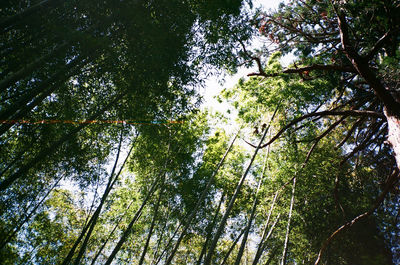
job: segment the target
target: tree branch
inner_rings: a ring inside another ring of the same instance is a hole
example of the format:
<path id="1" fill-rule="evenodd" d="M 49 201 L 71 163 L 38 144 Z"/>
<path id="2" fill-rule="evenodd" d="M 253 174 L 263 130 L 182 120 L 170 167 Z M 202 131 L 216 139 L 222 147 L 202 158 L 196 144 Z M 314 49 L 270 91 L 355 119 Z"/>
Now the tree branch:
<path id="1" fill-rule="evenodd" d="M 381 204 L 391 189 L 396 183 L 400 178 L 399 169 L 396 168 L 388 179 L 386 183 L 385 189 L 382 192 L 378 197 L 373 205 L 370 210 L 356 217 L 352 220 L 346 223 L 339 228 L 335 231 L 326 239 L 321 248 L 318 255 L 317 259 L 314 264 L 314 265 L 318 265 L 320 262 L 323 254 L 330 243 L 339 233 L 349 228 L 355 224 L 357 222 L 371 215 Z"/>
<path id="2" fill-rule="evenodd" d="M 316 112 L 307 114 L 295 119 L 290 122 L 285 126 L 273 137 L 266 143 L 259 148 L 263 148 L 271 144 L 276 140 L 288 129 L 294 125 L 306 119 L 312 117 L 321 116 L 361 116 L 374 117 L 383 119 L 387 119 L 386 118 L 383 114 L 377 112 L 364 110 L 353 110 L 335 111 L 326 111 Z M 244 140 L 246 143 L 255 148 L 257 147 L 257 146 L 245 140 Z"/>
<path id="3" fill-rule="evenodd" d="M 391 36 L 391 35 L 397 31 L 399 30 L 397 29 L 396 31 L 390 30 L 385 33 L 375 44 L 373 48 L 371 50 L 364 58 L 366 61 L 370 61 L 377 52 L 382 48 L 385 43 Z"/>
<path id="4" fill-rule="evenodd" d="M 342 47 L 345 53 L 349 60 L 357 71 L 361 77 L 363 77 L 370 86 L 374 91 L 377 96 L 383 103 L 385 107 L 389 114 L 400 118 L 400 103 L 396 101 L 390 93 L 376 76 L 373 70 L 369 67 L 368 63 L 365 59 L 361 57 L 352 45 L 349 35 L 347 22 L 344 14 L 340 12 L 334 7 L 337 17 L 340 32 Z"/>
<path id="5" fill-rule="evenodd" d="M 314 64 L 312 65 L 299 68 L 292 68 L 286 69 L 279 73 L 274 73 L 268 74 L 261 68 L 260 67 L 259 62 L 259 58 L 254 58 L 254 61 L 258 59 L 257 63 L 259 66 L 259 73 L 255 72 L 247 74 L 247 76 L 255 76 L 272 77 L 281 76 L 279 75 L 284 74 L 298 73 L 300 74 L 306 71 L 320 70 L 325 71 L 330 71 L 349 72 L 354 73 L 358 72 L 354 68 L 350 66 L 332 65 Z"/>

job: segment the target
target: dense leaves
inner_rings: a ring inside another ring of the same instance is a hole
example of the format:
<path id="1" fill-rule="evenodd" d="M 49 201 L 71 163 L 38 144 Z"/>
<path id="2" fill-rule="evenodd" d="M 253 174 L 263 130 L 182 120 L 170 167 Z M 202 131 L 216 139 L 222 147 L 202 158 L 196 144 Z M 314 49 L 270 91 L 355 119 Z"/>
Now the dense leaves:
<path id="1" fill-rule="evenodd" d="M 352 264 L 396 264 L 399 260 L 399 156 L 400 152 L 399 73 L 399 1 L 345 1 L 305 0 L 289 1 L 274 11 L 252 10 L 251 3 L 240 1 L 46 1 L 8 1 L 1 4 L 0 143 L 0 263 L 5 264 Z M 228 116 L 198 109 L 201 100 L 197 89 L 210 74 L 236 71 L 239 65 L 257 67 L 233 87 L 224 89 L 218 99 L 232 105 Z M 255 36 L 266 44 L 253 50 L 249 40 Z M 290 57 L 292 63 L 282 66 L 281 59 Z"/>

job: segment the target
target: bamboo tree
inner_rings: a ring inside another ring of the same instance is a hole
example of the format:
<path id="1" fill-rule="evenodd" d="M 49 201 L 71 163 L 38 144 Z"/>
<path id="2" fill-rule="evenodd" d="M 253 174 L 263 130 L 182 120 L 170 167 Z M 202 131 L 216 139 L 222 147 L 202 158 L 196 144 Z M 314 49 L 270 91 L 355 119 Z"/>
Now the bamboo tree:
<path id="1" fill-rule="evenodd" d="M 159 250 L 161 245 L 162 241 L 163 238 L 166 233 L 165 232 L 169 220 L 170 212 L 170 208 L 168 204 L 167 213 L 168 213 L 163 223 L 163 225 L 161 229 L 158 230 L 161 231 L 161 235 L 159 236 L 155 252 L 154 252 L 152 260 L 150 264 L 154 264 L 154 260 L 155 261 Z M 180 227 L 180 223 L 178 226 L 178 230 Z M 178 231 L 177 229 L 176 231 Z M 160 221 L 161 223 L 161 220 Z"/>
<path id="2" fill-rule="evenodd" d="M 42 206 L 43 203 L 49 195 L 59 183 L 65 175 L 61 175 L 63 176 L 59 177 L 49 190 L 46 193 L 42 198 L 34 207 L 25 217 L 21 222 L 18 222 L 18 224 L 14 229 L 13 231 L 8 234 L 0 244 L 0 250 L 2 250 L 12 239 L 21 229 L 25 223 L 27 223 L 30 219 L 36 212 L 39 207 Z"/>
<path id="3" fill-rule="evenodd" d="M 291 199 L 287 226 L 285 239 L 284 244 L 282 257 L 281 262 L 282 265 L 285 265 L 286 263 L 287 253 L 289 237 L 290 229 L 290 225 L 294 203 L 295 191 L 296 181 L 296 177 L 294 178 L 293 179 L 292 194 Z"/>
<path id="4" fill-rule="evenodd" d="M 115 177 L 113 177 L 116 169 L 120 153 L 123 137 L 122 130 L 119 144 L 117 156 L 111 173 L 109 181 L 107 184 L 106 188 L 99 205 L 96 210 L 90 223 L 91 223 L 88 231 L 83 242 L 79 252 L 74 262 L 75 265 L 78 265 L 85 252 L 88 242 L 95 226 L 100 215 L 103 206 L 105 202 L 113 187 L 121 173 L 134 147 L 134 144 L 138 136 L 137 134 L 134 140 L 130 149 L 124 161 Z"/>
<path id="5" fill-rule="evenodd" d="M 146 240 L 145 245 L 142 252 L 140 259 L 138 264 L 141 265 L 143 264 L 146 254 L 153 231 L 156 221 L 158 213 L 159 205 L 160 207 L 161 196 L 163 192 L 163 185 L 164 187 L 163 183 L 162 186 L 159 192 L 158 198 L 155 207 L 153 217 L 148 234 L 148 236 Z"/>
<path id="6" fill-rule="evenodd" d="M 270 207 L 265 225 L 265 227 L 262 234 L 260 242 L 258 245 L 258 247 L 252 264 L 255 265 L 256 265 L 261 257 L 263 251 L 267 242 L 269 233 L 267 233 L 267 228 L 268 230 L 269 223 L 272 213 L 274 209 L 275 203 L 279 193 L 279 191 L 277 191 L 274 196 Z M 274 226 L 274 225 L 270 228 L 272 229 Z"/>
<path id="7" fill-rule="evenodd" d="M 70 250 L 68 254 L 65 258 L 62 264 L 65 265 L 70 263 L 74 254 L 76 249 L 80 243 L 83 237 L 86 235 L 85 239 L 75 260 L 75 261 L 80 260 L 83 254 L 82 249 L 85 249 L 88 240 L 100 213 L 103 205 L 109 194 L 112 188 L 113 181 L 115 172 L 118 162 L 122 145 L 122 129 L 121 131 L 120 140 L 114 164 L 107 184 L 99 205 L 87 224 L 84 227 L 80 235 L 76 240 L 73 246 Z M 88 229 L 90 232 L 86 233 Z M 122 167 L 119 172 L 121 173 Z"/>
<path id="8" fill-rule="evenodd" d="M 4 191 L 17 180 L 22 177 L 33 167 L 44 162 L 44 159 L 52 154 L 60 148 L 62 144 L 68 141 L 71 137 L 71 136 L 76 134 L 88 125 L 86 124 L 81 124 L 66 134 L 65 134 L 59 139 L 51 143 L 49 147 L 41 150 L 35 157 L 22 166 L 13 174 L 5 178 L 0 184 L 0 191 Z M 118 95 L 112 99 L 109 103 L 94 114 L 88 120 L 94 120 L 106 110 L 121 99 L 124 95 Z"/>
<path id="9" fill-rule="evenodd" d="M 276 247 L 272 249 L 271 253 L 269 253 L 269 255 L 268 259 L 265 263 L 265 265 L 269 265 L 277 254 L 278 252 L 278 247 Z"/>
<path id="10" fill-rule="evenodd" d="M 191 224 L 191 223 L 193 219 L 196 215 L 199 208 L 203 202 L 208 192 L 209 187 L 210 187 L 214 180 L 214 179 L 220 168 L 223 164 L 226 158 L 237 138 L 241 129 L 242 128 L 240 128 L 234 137 L 227 149 L 225 153 L 216 167 L 216 168 L 212 174 L 209 178 L 205 187 L 196 204 L 191 213 L 188 217 L 179 238 L 178 239 L 171 253 L 166 262 L 167 265 L 171 263 L 176 252 L 182 240 L 185 235 L 187 230 Z"/>
<path id="11" fill-rule="evenodd" d="M 225 193 L 222 195 L 216 210 L 213 218 L 209 225 L 207 227 L 207 232 L 206 239 L 202 247 L 202 249 L 199 257 L 197 263 L 197 265 L 200 265 L 204 255 L 205 255 L 207 247 L 208 247 L 209 239 L 210 241 L 212 234 L 213 229 L 214 231 L 216 221 L 221 208 L 223 202 L 225 197 Z"/>
<path id="12" fill-rule="evenodd" d="M 233 207 L 235 201 L 240 191 L 246 177 L 249 172 L 252 165 L 262 144 L 266 136 L 272 121 L 274 119 L 275 115 L 277 112 L 278 108 L 276 108 L 275 111 L 272 116 L 268 128 L 266 128 L 258 145 L 255 150 L 251 159 L 248 166 L 247 167 L 235 189 L 234 193 L 229 202 L 227 208 L 215 234 L 212 241 L 211 245 L 204 262 L 204 265 L 209 265 L 211 262 L 211 260 L 219 239 L 225 227 L 226 222 L 231 211 Z"/>
<path id="13" fill-rule="evenodd" d="M 78 72 L 83 65 L 82 58 L 79 57 L 68 63 L 55 74 L 48 79 L 42 82 L 36 87 L 25 93 L 15 102 L 9 107 L 5 109 L 0 112 L 0 120 L 16 120 L 23 117 L 30 111 L 41 103 L 43 99 L 47 97 L 57 89 L 68 79 L 74 74 Z M 0 135 L 7 131 L 11 126 L 5 127 L 9 124 L 4 124 L 0 131 Z"/>
<path id="14" fill-rule="evenodd" d="M 98 249 L 96 254 L 94 258 L 92 260 L 91 265 L 95 265 L 98 258 L 107 244 L 110 239 L 114 233 L 121 223 L 123 219 L 132 205 L 134 201 L 135 200 L 132 200 L 126 209 L 126 210 L 123 215 L 120 216 L 120 217 L 107 237 L 104 241 L 100 248 Z"/>
<path id="15" fill-rule="evenodd" d="M 55 3 L 60 0 L 44 0 L 34 5 L 27 8 L 19 13 L 4 19 L 0 22 L 0 28 L 2 29 L 3 33 L 9 30 L 12 25 L 16 23 L 19 23 L 23 21 L 28 18 L 32 14 L 38 11 L 43 8 L 48 6 L 51 4 Z"/>
<path id="16" fill-rule="evenodd" d="M 158 265 L 158 264 L 161 260 L 164 255 L 164 253 L 166 253 L 173 240 L 179 231 L 182 225 L 182 223 L 179 223 L 179 224 L 172 235 L 169 239 L 161 254 L 159 256 L 154 264 L 154 265 Z"/>
<path id="17" fill-rule="evenodd" d="M 256 191 L 254 195 L 254 199 L 252 208 L 248 223 L 245 229 L 244 235 L 241 244 L 240 248 L 235 261 L 235 265 L 239 265 L 245 248 L 249 232 L 255 217 L 256 210 L 258 203 L 258 193 L 261 187 L 265 173 L 265 172 L 267 165 L 267 161 L 269 153 L 269 148 L 267 149 L 267 153 L 265 156 L 263 169 L 258 183 Z"/>
<path id="18" fill-rule="evenodd" d="M 61 52 L 64 52 L 68 42 L 64 42 L 48 53 L 39 57 L 29 64 L 14 73 L 11 73 L 4 78 L 4 79 L 0 81 L 0 91 L 4 91 L 10 86 L 22 78 L 28 76 L 35 70 L 41 66 L 49 59 L 57 55 Z M 3 115 L 0 115 L 0 116 L 3 120 Z"/>
<path id="19" fill-rule="evenodd" d="M 133 226 L 140 216 L 144 207 L 147 203 L 147 202 L 153 194 L 155 190 L 159 184 L 160 178 L 163 176 L 159 176 L 154 180 L 152 185 L 150 189 L 142 203 L 140 207 L 137 211 L 120 238 L 120 239 L 105 263 L 103 264 L 107 265 L 111 264 L 117 253 L 118 253 L 122 246 L 128 238 L 128 237 L 132 232 L 132 230 Z"/>
<path id="20" fill-rule="evenodd" d="M 247 226 L 243 229 L 242 229 L 238 236 L 237 236 L 231 245 L 228 251 L 224 257 L 224 258 L 221 264 L 222 265 L 226 264 L 227 261 L 230 255 L 236 246 L 238 242 L 245 232 L 247 228 Z"/>

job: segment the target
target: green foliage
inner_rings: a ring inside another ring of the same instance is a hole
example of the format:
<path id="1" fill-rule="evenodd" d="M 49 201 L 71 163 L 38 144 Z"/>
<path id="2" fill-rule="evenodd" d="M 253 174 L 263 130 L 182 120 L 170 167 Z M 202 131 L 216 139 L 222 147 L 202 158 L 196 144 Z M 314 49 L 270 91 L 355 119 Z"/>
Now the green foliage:
<path id="1" fill-rule="evenodd" d="M 260 264 L 310 264 L 314 262 L 324 242 L 338 227 L 371 209 L 385 187 L 385 182 L 395 166 L 391 148 L 384 144 L 387 134 L 384 105 L 375 95 L 372 86 L 357 72 L 342 45 L 336 13 L 341 11 L 350 27 L 349 39 L 355 49 L 394 98 L 399 81 L 398 1 L 330 1 L 318 0 L 291 1 L 268 13 L 257 11 L 253 18 L 246 1 L 52 1 L 8 1 L 0 10 L 2 16 L 0 82 L 0 120 L 60 120 L 52 124 L 1 124 L 0 129 L 0 244 L 1 264 L 60 264 L 64 263 L 106 264 L 114 250 L 118 250 L 112 263 L 123 264 L 138 263 L 143 255 L 143 264 L 164 264 L 173 253 L 171 264 L 204 264 L 206 254 L 213 253 L 210 264 L 252 263 L 260 246 Z M 383 206 L 333 239 L 321 257 L 324 264 L 392 264 L 392 252 L 398 251 L 398 191 L 394 185 Z M 238 111 L 237 123 L 242 128 L 231 149 L 227 149 L 233 137 L 225 117 L 198 110 L 200 101 L 197 90 L 205 76 L 225 70 L 233 74 L 239 65 L 250 65 L 255 59 L 261 68 L 249 78 L 242 78 L 235 87 L 223 91 L 218 101 L 227 101 Z M 250 38 L 258 33 L 273 45 L 276 51 L 246 50 Z M 73 123 L 85 120 L 128 120 L 134 124 Z M 249 171 L 245 171 L 264 132 L 267 136 Z M 295 55 L 295 62 L 284 68 L 279 61 L 287 54 Z M 229 204 L 242 177 L 247 177 L 231 209 Z M 247 228 L 249 232 L 242 257 L 239 250 Z M 75 243 L 76 247 L 69 260 L 65 259 Z M 218 240 L 215 250 L 210 247 L 215 236 Z M 227 151 L 226 158 L 219 169 L 218 164 Z M 182 240 L 174 255 L 175 246 L 182 235 Z M 387 38 L 380 44 L 379 39 L 386 34 Z M 229 208 L 228 220 L 222 220 Z M 75 260 L 82 250 L 82 259 Z"/>

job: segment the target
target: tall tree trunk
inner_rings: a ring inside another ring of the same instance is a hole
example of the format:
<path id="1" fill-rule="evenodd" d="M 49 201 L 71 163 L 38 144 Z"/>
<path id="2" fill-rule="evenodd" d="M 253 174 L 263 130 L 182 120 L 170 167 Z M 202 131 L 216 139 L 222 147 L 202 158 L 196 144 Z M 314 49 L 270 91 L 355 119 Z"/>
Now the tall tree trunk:
<path id="1" fill-rule="evenodd" d="M 236 238 L 229 249 L 224 258 L 221 264 L 222 265 L 226 264 L 227 261 L 230 255 L 234 249 L 240 239 L 245 232 L 246 230 L 246 228 L 244 228 Z"/>
<path id="2" fill-rule="evenodd" d="M 268 145 L 268 150 L 266 156 L 265 154 L 265 159 L 263 169 L 258 184 L 257 189 L 254 195 L 254 199 L 252 208 L 248 223 L 245 229 L 245 231 L 241 244 L 239 251 L 236 258 L 235 265 L 239 265 L 244 252 L 245 247 L 247 242 L 248 235 L 254 219 L 255 217 L 256 210 L 258 203 L 258 193 L 262 184 L 265 173 L 267 161 L 269 153 L 269 147 Z"/>
<path id="3" fill-rule="evenodd" d="M 180 229 L 182 225 L 182 223 L 179 223 L 179 224 L 175 230 L 173 234 L 168 241 L 167 245 L 164 248 L 162 252 L 159 257 L 158 256 L 156 263 L 155 261 L 154 265 L 158 265 L 158 264 L 161 260 L 165 252 L 166 253 L 168 250 L 168 248 L 177 234 Z"/>
<path id="4" fill-rule="evenodd" d="M 264 265 L 269 265 L 278 252 L 277 249 L 278 251 L 278 247 L 275 247 L 270 254 L 268 259 L 265 263 Z"/>
<path id="5" fill-rule="evenodd" d="M 99 205 L 93 215 L 93 219 L 91 222 L 90 227 L 85 237 L 84 241 L 76 258 L 74 262 L 74 265 L 79 265 L 80 261 L 84 254 L 89 240 L 100 215 L 103 206 L 114 185 L 119 177 L 132 151 L 134 147 L 134 143 L 132 143 L 132 145 L 124 161 L 114 179 L 114 177 L 113 177 L 118 163 L 123 137 L 122 130 L 121 132 L 120 141 L 117 155 L 112 171 L 110 175 L 110 178 L 103 195 Z"/>
<path id="6" fill-rule="evenodd" d="M 100 212 L 104 202 L 108 196 L 113 179 L 116 168 L 119 158 L 121 148 L 122 144 L 122 131 L 121 133 L 120 140 L 118 149 L 114 165 L 104 192 L 99 205 L 94 213 L 90 219 L 84 226 L 79 237 L 76 239 L 74 244 L 67 255 L 64 259 L 62 265 L 65 265 L 70 263 L 75 251 L 82 239 L 85 235 L 88 229 L 92 231 L 92 227 L 94 227 L 93 223 L 96 223 Z M 84 245 L 87 240 L 86 241 L 87 237 L 86 235 Z M 80 255 L 78 255 L 77 260 L 79 256 Z M 82 246 L 81 249 L 82 251 Z"/>
<path id="7" fill-rule="evenodd" d="M 344 13 L 340 10 L 335 9 L 339 27 L 342 47 L 347 57 L 358 73 L 370 86 L 374 91 L 376 95 L 384 105 L 384 113 L 387 119 L 388 125 L 388 141 L 392 147 L 395 154 L 395 159 L 397 164 L 397 168 L 400 169 L 400 100 L 399 91 L 396 95 L 392 95 L 389 89 L 385 87 L 379 78 L 375 75 L 375 71 L 371 69 L 368 62 L 363 57 L 362 58 L 354 48 L 354 46 L 351 42 L 349 35 L 349 28 Z"/>
<path id="8" fill-rule="evenodd" d="M 251 159 L 237 186 L 231 199 L 230 200 L 224 215 L 221 221 L 217 231 L 212 241 L 211 245 L 204 262 L 204 265 L 210 265 L 212 260 L 213 255 L 219 239 L 224 229 L 229 215 L 233 208 L 236 199 L 241 190 L 241 188 L 249 172 L 254 161 L 263 142 L 269 130 L 271 123 L 275 116 L 277 112 L 278 108 L 276 108 L 271 118 L 271 120 L 262 137 L 258 145 L 255 150 Z"/>
<path id="9" fill-rule="evenodd" d="M 77 58 L 53 76 L 47 80 L 43 82 L 37 87 L 33 89 L 24 95 L 23 95 L 14 103 L 9 107 L 3 110 L 0 114 L 0 120 L 6 121 L 0 128 L 0 135 L 4 134 L 8 129 L 12 127 L 15 121 L 22 118 L 30 111 L 38 105 L 47 97 L 62 85 L 69 78 L 74 74 L 77 73 L 83 64 L 79 57 Z"/>
<path id="10" fill-rule="evenodd" d="M 285 265 L 286 263 L 287 253 L 289 237 L 290 229 L 290 225 L 292 214 L 293 207 L 294 203 L 295 193 L 296 177 L 294 178 L 293 179 L 292 193 L 290 207 L 289 211 L 288 220 L 287 226 L 285 239 L 282 257 L 281 261 L 281 265 Z"/>
<path id="11" fill-rule="evenodd" d="M 163 176 L 158 176 L 154 181 L 150 189 L 140 207 L 131 221 L 128 225 L 128 226 L 123 233 L 120 239 L 107 260 L 104 265 L 110 265 L 115 257 L 117 253 L 118 253 L 122 246 L 128 238 L 128 237 L 132 232 L 133 225 L 135 224 L 141 214 L 144 207 L 145 206 L 159 184 L 159 178 L 161 178 L 165 177 L 165 173 L 163 173 Z"/>
<path id="12" fill-rule="evenodd" d="M 400 170 L 400 120 L 397 116 L 391 115 L 389 115 L 385 110 L 385 115 L 387 119 L 388 125 L 388 137 L 387 141 L 389 142 L 393 149 L 397 166 Z"/>
<path id="13" fill-rule="evenodd" d="M 123 215 L 121 215 L 117 222 L 114 226 L 112 230 L 104 241 L 100 248 L 101 249 L 98 249 L 96 254 L 91 263 L 91 265 L 95 265 L 98 258 L 107 244 L 111 237 L 114 233 L 118 227 L 121 223 L 123 219 L 124 215 L 125 216 L 132 205 L 134 201 L 135 200 L 132 200 L 125 211 Z"/>
<path id="14" fill-rule="evenodd" d="M 215 212 L 214 216 L 211 222 L 207 228 L 207 232 L 206 239 L 202 247 L 202 249 L 199 257 L 197 263 L 197 265 L 200 265 L 207 248 L 209 240 L 210 240 L 215 224 L 223 202 L 225 197 L 225 194 L 222 194 L 222 195 L 217 208 Z"/>
<path id="15" fill-rule="evenodd" d="M 261 248 L 260 255 L 257 259 L 254 259 L 252 264 L 254 265 L 258 264 L 259 260 L 261 257 L 263 252 L 267 246 L 268 240 L 272 234 L 273 231 L 280 218 L 280 213 L 279 213 L 276 218 L 274 222 L 268 232 L 265 238 L 265 239 L 261 245 L 260 243 Z M 265 230 L 266 232 L 266 229 Z"/>
<path id="16" fill-rule="evenodd" d="M 262 253 L 263 252 L 267 241 L 270 233 L 267 233 L 267 231 L 272 213 L 274 209 L 275 203 L 279 193 L 279 191 L 277 191 L 274 196 L 268 215 L 264 230 L 263 231 L 260 242 L 257 249 L 256 254 L 253 261 L 253 265 L 256 265 L 261 257 Z M 272 228 L 275 226 L 273 225 L 271 228 Z"/>
<path id="17" fill-rule="evenodd" d="M 163 238 L 166 233 L 165 233 L 169 218 L 170 214 L 170 208 L 168 204 L 167 213 L 168 213 L 166 217 L 164 218 L 162 218 L 166 221 L 164 222 L 162 228 L 158 231 L 162 231 L 157 241 L 158 241 L 157 244 L 156 249 L 153 255 L 152 262 L 151 260 L 150 264 L 154 264 L 155 261 L 157 257 L 158 252 L 160 248 L 162 241 Z M 179 224 L 178 229 L 180 226 Z"/>
<path id="18" fill-rule="evenodd" d="M 0 91 L 5 91 L 8 87 L 12 85 L 17 81 L 23 78 L 30 76 L 32 72 L 45 63 L 49 58 L 54 57 L 59 53 L 62 51 L 64 51 L 67 46 L 67 42 L 64 42 L 61 44 L 56 48 L 52 51 L 45 55 L 43 55 L 21 69 L 14 73 L 12 73 L 6 76 L 0 83 Z"/>
<path id="19" fill-rule="evenodd" d="M 195 206 L 186 221 L 186 223 L 171 253 L 166 262 L 166 265 L 169 265 L 172 261 L 177 250 L 182 240 L 185 235 L 187 230 L 191 224 L 191 223 L 193 219 L 196 215 L 199 208 L 203 202 L 207 195 L 208 190 L 212 183 L 213 183 L 214 179 L 220 168 L 223 164 L 226 158 L 232 147 L 238 136 L 241 129 L 239 129 L 227 149 L 225 153 L 218 164 L 216 168 L 208 180 L 206 186 L 203 191 Z"/>
<path id="20" fill-rule="evenodd" d="M 30 212 L 30 213 L 25 216 L 21 222 L 17 222 L 19 223 L 10 234 L 5 237 L 4 241 L 1 241 L 0 246 L 0 250 L 2 250 L 12 239 L 20 230 L 25 223 L 35 214 L 37 209 L 41 206 L 48 196 L 58 184 L 64 176 L 61 176 L 61 177 L 57 179 L 55 183 L 53 185 L 47 192 L 43 197 L 35 206 Z"/>
<path id="21" fill-rule="evenodd" d="M 146 254 L 149 244 L 153 231 L 156 221 L 158 213 L 158 211 L 161 199 L 161 196 L 163 192 L 163 188 L 161 188 L 159 192 L 158 201 L 157 199 L 156 205 L 154 210 L 154 214 L 153 219 L 151 223 L 150 228 L 148 234 L 148 236 L 146 240 L 145 245 L 142 252 L 141 257 L 138 264 L 141 265 L 143 264 Z"/>

